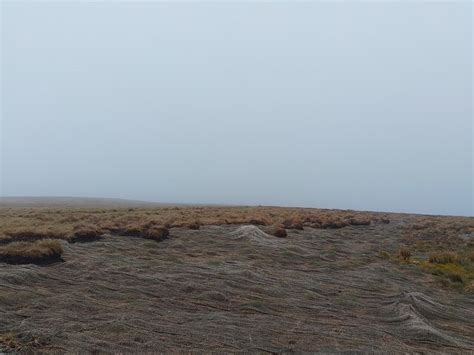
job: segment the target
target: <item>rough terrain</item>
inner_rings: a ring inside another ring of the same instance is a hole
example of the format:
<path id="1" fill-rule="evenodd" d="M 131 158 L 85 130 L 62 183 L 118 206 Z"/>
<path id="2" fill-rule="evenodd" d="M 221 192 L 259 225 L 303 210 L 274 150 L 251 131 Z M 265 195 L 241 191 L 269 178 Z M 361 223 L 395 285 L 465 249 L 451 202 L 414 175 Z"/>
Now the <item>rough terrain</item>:
<path id="1" fill-rule="evenodd" d="M 415 262 L 406 262 L 397 257 L 400 246 L 406 244 L 406 227 L 416 222 L 419 216 L 390 215 L 390 223 L 373 222 L 369 225 L 351 225 L 335 229 L 313 228 L 287 229 L 287 238 L 277 238 L 265 232 L 265 227 L 249 224 L 203 225 L 198 229 L 171 226 L 169 238 L 159 241 L 105 233 L 99 240 L 87 243 L 60 241 L 63 247 L 62 260 L 46 265 L 0 263 L 0 351 L 88 351 L 113 352 L 176 351 L 275 352 L 306 351 L 339 352 L 347 351 L 446 352 L 474 352 L 474 295 L 464 289 L 450 287 Z M 470 227 L 473 219 L 465 218 Z M 468 240 L 473 234 L 463 234 Z"/>

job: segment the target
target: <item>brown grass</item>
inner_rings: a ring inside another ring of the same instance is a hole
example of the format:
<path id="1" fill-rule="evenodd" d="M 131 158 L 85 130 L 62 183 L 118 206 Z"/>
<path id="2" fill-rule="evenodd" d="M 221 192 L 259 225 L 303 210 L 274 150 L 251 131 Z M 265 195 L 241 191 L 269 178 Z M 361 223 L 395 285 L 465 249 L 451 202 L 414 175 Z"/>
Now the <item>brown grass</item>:
<path id="1" fill-rule="evenodd" d="M 364 218 L 352 218 L 348 221 L 350 225 L 357 226 L 366 226 L 371 224 L 371 223 L 370 219 Z"/>
<path id="2" fill-rule="evenodd" d="M 277 226 L 274 226 L 267 230 L 269 234 L 279 238 L 285 238 L 287 237 L 287 233 L 285 229 L 281 227 Z"/>
<path id="3" fill-rule="evenodd" d="M 199 230 L 200 228 L 200 224 L 197 222 L 192 222 L 188 224 L 187 227 L 188 228 L 192 230 Z"/>
<path id="4" fill-rule="evenodd" d="M 59 261 L 63 250 L 61 243 L 57 240 L 45 239 L 33 242 L 14 242 L 0 248 L 0 261 L 1 261 L 13 264 L 27 264 L 31 263 L 36 264 L 45 264 L 57 261 Z"/>
<path id="5" fill-rule="evenodd" d="M 303 225 L 302 218 L 298 215 L 294 215 L 289 218 L 284 220 L 282 223 L 282 224 L 286 229 L 290 229 L 303 230 Z"/>
<path id="6" fill-rule="evenodd" d="M 470 219 L 400 215 L 390 215 L 391 225 L 383 225 L 383 215 L 363 212 L 263 207 L 184 207 L 180 208 L 90 209 L 32 209 L 0 210 L 0 232 L 5 241 L 0 247 L 1 255 L 30 255 L 40 241 L 33 239 L 54 235 L 65 241 L 54 241 L 68 246 L 64 254 L 65 263 L 46 268 L 0 265 L 4 292 L 0 292 L 0 303 L 6 305 L 3 315 L 4 332 L 16 332 L 16 341 L 10 333 L 0 339 L 0 351 L 18 348 L 27 341 L 22 335 L 39 331 L 51 345 L 50 351 L 93 351 L 98 343 L 101 351 L 130 352 L 156 348 L 171 352 L 193 347 L 218 352 L 249 351 L 287 352 L 286 344 L 295 340 L 295 352 L 328 349 L 333 343 L 349 339 L 338 349 L 354 349 L 361 352 L 387 348 L 400 351 L 422 351 L 427 343 L 431 349 L 446 344 L 440 351 L 457 351 L 449 340 L 440 336 L 446 330 L 461 343 L 469 337 L 470 296 L 453 292 L 474 292 L 472 235 L 468 235 Z M 334 318 L 320 317 L 321 309 L 337 315 L 338 327 L 358 317 L 370 321 L 362 327 L 346 327 L 331 337 Z M 381 326 L 396 336 L 393 343 L 382 338 L 372 350 L 364 343 L 352 342 L 364 336 L 376 340 Z M 436 332 L 420 331 L 418 322 L 405 322 L 417 311 L 420 317 L 443 314 L 430 324 Z M 76 236 L 100 236 L 101 231 L 107 234 L 100 243 L 88 245 L 66 245 Z M 253 233 L 255 228 L 247 228 L 249 234 L 235 234 L 239 224 L 255 224 L 275 238 Z M 61 337 L 50 336 L 63 329 L 65 309 L 73 309 L 76 314 Z M 211 317 L 197 326 L 189 321 L 197 313 L 219 312 L 219 317 Z M 306 328 L 315 330 L 327 344 L 308 342 Z M 247 347 L 249 324 L 261 331 L 251 335 L 260 349 Z M 119 309 L 127 318 L 126 324 L 117 324 L 113 309 Z M 377 324 L 365 316 L 377 307 Z M 219 329 L 209 343 L 203 340 L 212 329 Z M 193 337 L 161 336 L 164 328 L 170 334 L 187 334 Z M 25 241 L 17 242 L 3 233 L 7 230 Z M 303 231 L 285 230 L 284 221 L 290 226 L 304 227 Z M 432 287 L 450 288 L 445 292 L 429 292 Z M 202 228 L 200 232 L 188 230 L 194 222 Z M 335 231 L 315 230 L 307 227 L 324 228 L 343 228 Z M 85 297 L 90 301 L 86 307 L 76 307 Z M 272 344 L 272 334 L 278 334 L 282 340 Z M 161 245 L 155 242 L 167 237 L 170 232 L 171 238 Z M 204 227 L 213 224 L 227 224 L 236 226 Z M 307 327 L 294 329 L 295 322 L 300 322 Z M 88 328 L 87 336 L 76 331 Z M 221 348 L 232 339 L 232 347 Z M 58 285 L 67 285 L 59 294 Z M 418 227 L 410 229 L 410 223 L 418 223 Z M 427 250 L 417 249 L 417 242 Z M 132 237 L 153 239 L 143 241 Z M 435 330 L 441 324 L 442 331 Z"/>
<path id="7" fill-rule="evenodd" d="M 147 239 L 151 239 L 157 241 L 161 241 L 166 239 L 169 235 L 169 231 L 167 228 L 163 227 L 152 227 L 142 232 L 141 236 Z"/>
<path id="8" fill-rule="evenodd" d="M 459 260 L 459 255 L 454 252 L 439 251 L 439 252 L 432 253 L 429 257 L 429 262 L 432 263 L 442 264 L 453 263 L 457 263 Z"/>
<path id="9" fill-rule="evenodd" d="M 322 228 L 327 229 L 336 229 L 343 228 L 349 226 L 349 224 L 348 222 L 341 219 L 336 219 L 332 220 L 330 219 L 325 219 L 321 224 Z"/>
<path id="10" fill-rule="evenodd" d="M 81 224 L 83 225 L 77 225 L 74 227 L 73 234 L 67 240 L 72 243 L 77 242 L 89 242 L 99 240 L 105 231 L 93 225 Z"/>
<path id="11" fill-rule="evenodd" d="M 182 227 L 193 229 L 209 225 L 230 225 L 251 224 L 261 226 L 281 225 L 285 228 L 301 230 L 305 226 L 316 228 L 342 228 L 352 225 L 367 225 L 382 218 L 378 213 L 298 208 L 260 207 L 162 207 L 160 208 L 115 208 L 111 209 L 71 208 L 60 209 L 48 208 L 34 208 L 0 209 L 0 217 L 3 223 L 0 227 L 0 244 L 9 243 L 15 241 L 23 241 L 43 239 L 61 239 L 73 241 L 82 241 L 93 240 L 100 237 L 101 233 L 110 233 L 115 235 L 132 236 L 140 236 L 144 230 L 152 226 L 162 226 L 168 228 Z"/>
<path id="12" fill-rule="evenodd" d="M 49 226 L 49 228 L 36 228 L 32 229 L 26 228 L 20 228 L 16 230 L 8 230 L 4 231 L 6 238 L 15 241 L 31 240 L 50 239 L 67 239 L 67 232 L 66 232 L 60 228 Z"/>
<path id="13" fill-rule="evenodd" d="M 399 258 L 400 258 L 405 261 L 409 261 L 409 260 L 411 256 L 411 251 L 406 247 L 401 247 L 399 250 L 398 254 Z"/>

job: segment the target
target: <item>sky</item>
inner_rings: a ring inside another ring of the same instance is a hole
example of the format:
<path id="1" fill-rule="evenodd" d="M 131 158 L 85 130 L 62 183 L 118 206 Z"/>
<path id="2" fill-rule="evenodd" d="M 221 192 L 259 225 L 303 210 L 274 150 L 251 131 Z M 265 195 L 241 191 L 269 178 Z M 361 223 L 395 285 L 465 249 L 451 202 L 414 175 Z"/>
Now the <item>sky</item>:
<path id="1" fill-rule="evenodd" d="M 1 196 L 78 196 L 123 198 L 163 202 L 210 203 L 295 206 L 473 216 L 474 185 L 473 179 L 472 2 L 224 2 L 54 2 L 2 1 L 1 8 Z"/>

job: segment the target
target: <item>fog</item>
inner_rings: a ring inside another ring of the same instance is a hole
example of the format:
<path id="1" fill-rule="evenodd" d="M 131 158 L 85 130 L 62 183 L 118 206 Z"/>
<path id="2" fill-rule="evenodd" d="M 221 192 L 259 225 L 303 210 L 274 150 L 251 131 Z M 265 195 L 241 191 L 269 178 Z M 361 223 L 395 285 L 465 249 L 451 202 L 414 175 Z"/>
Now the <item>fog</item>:
<path id="1" fill-rule="evenodd" d="M 464 215 L 473 215 L 472 3 L 468 2 L 304 3 L 279 2 L 261 3 L 76 2 L 72 3 L 3 1 L 2 5 L 1 70 L 1 195 L 6 196 L 74 196 L 109 197 L 168 202 L 278 205 Z"/>

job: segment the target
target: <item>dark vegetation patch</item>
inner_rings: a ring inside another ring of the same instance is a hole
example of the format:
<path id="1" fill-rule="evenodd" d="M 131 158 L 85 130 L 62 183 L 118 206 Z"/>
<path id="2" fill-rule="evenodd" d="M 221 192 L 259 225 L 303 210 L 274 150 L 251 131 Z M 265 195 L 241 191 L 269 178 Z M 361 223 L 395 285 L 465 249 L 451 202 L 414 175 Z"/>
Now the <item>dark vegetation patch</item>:
<path id="1" fill-rule="evenodd" d="M 188 230 L 189 229 L 194 230 L 198 230 L 200 229 L 200 225 L 199 222 L 192 222 L 187 225 Z"/>
<path id="2" fill-rule="evenodd" d="M 348 222 L 349 224 L 355 226 L 367 226 L 371 224 L 371 223 L 370 219 L 360 218 L 352 218 L 348 220 Z"/>
<path id="3" fill-rule="evenodd" d="M 163 227 L 159 227 L 155 227 L 149 228 L 143 231 L 142 233 L 142 237 L 147 239 L 151 239 L 157 241 L 162 241 L 168 238 L 169 234 L 169 230 L 167 228 Z"/>
<path id="4" fill-rule="evenodd" d="M 268 223 L 269 222 L 261 218 L 252 218 L 248 220 L 248 224 L 254 225 L 257 226 L 266 226 Z"/>
<path id="5" fill-rule="evenodd" d="M 287 236 L 287 231 L 283 228 L 279 226 L 272 226 L 266 230 L 267 233 L 274 236 L 278 238 L 286 238 Z"/>
<path id="6" fill-rule="evenodd" d="M 324 229 L 337 229 L 346 227 L 350 225 L 349 222 L 348 222 L 344 220 L 330 220 L 328 221 L 324 221 L 321 223 L 321 227 Z"/>
<path id="7" fill-rule="evenodd" d="M 116 229 L 113 229 L 111 230 L 112 234 L 117 235 L 132 237 L 141 237 L 143 232 L 143 229 L 137 226 L 132 226 L 128 227 Z"/>
<path id="8" fill-rule="evenodd" d="M 283 221 L 282 224 L 285 229 L 289 229 L 302 230 L 304 229 L 303 226 L 302 218 L 297 215 L 295 215 L 290 218 Z"/>

